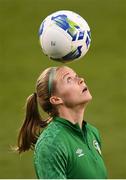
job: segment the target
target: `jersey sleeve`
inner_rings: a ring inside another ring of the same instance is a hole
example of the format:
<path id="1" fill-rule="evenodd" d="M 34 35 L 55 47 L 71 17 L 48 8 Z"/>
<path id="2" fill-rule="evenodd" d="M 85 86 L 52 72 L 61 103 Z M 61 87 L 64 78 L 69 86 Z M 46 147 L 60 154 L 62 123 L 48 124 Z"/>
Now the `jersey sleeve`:
<path id="1" fill-rule="evenodd" d="M 35 151 L 35 167 L 36 173 L 39 179 L 66 179 L 66 172 L 67 160 L 65 152 L 63 149 L 62 145 L 61 147 L 61 142 L 59 143 L 53 143 L 49 144 L 45 139 L 44 141 L 40 142 L 38 146 Z"/>

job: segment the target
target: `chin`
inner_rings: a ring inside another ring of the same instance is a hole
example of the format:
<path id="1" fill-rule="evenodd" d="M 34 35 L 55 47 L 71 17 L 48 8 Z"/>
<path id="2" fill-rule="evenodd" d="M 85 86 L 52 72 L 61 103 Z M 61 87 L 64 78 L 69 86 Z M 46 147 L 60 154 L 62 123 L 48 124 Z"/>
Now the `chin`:
<path id="1" fill-rule="evenodd" d="M 91 95 L 89 96 L 85 98 L 84 97 L 83 103 L 85 104 L 91 101 L 92 100 L 92 96 Z"/>
<path id="2" fill-rule="evenodd" d="M 90 95 L 91 96 L 87 99 L 90 101 L 92 100 L 92 96 Z"/>

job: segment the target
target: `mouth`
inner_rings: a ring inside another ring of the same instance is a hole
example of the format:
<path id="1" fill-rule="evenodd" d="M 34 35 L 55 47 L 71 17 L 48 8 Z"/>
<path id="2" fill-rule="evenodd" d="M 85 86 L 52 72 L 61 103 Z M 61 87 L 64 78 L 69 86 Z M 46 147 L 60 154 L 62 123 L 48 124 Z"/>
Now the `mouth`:
<path id="1" fill-rule="evenodd" d="M 87 87 L 83 87 L 85 88 L 82 90 L 82 94 L 83 93 L 89 89 Z"/>

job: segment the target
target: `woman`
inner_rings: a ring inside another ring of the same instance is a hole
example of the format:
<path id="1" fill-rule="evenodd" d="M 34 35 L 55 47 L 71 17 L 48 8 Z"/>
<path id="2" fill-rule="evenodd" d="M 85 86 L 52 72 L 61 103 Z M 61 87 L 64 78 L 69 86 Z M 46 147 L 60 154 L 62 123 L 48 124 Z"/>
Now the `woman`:
<path id="1" fill-rule="evenodd" d="M 99 133 L 97 129 L 88 123 L 83 120 L 83 118 L 87 104 L 92 98 L 88 88 L 83 78 L 78 77 L 78 76 L 71 68 L 64 66 L 60 67 L 54 67 L 46 69 L 40 76 L 37 81 L 36 86 L 36 92 L 31 95 L 27 100 L 26 111 L 26 115 L 25 120 L 19 134 L 18 141 L 18 149 L 19 153 L 26 151 L 30 149 L 34 148 L 34 161 L 35 167 L 37 178 L 56 179 L 99 179 L 97 178 L 103 179 L 107 178 L 107 174 L 106 170 L 101 153 L 101 143 Z M 40 115 L 38 109 L 38 102 L 42 109 L 49 114 L 49 118 L 47 120 L 43 120 Z"/>

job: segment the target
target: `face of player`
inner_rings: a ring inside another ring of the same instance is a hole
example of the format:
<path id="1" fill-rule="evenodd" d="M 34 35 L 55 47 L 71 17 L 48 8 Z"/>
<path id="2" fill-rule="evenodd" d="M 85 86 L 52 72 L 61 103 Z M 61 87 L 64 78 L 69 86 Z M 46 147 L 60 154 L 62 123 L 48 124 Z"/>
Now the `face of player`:
<path id="1" fill-rule="evenodd" d="M 83 78 L 79 77 L 71 68 L 67 67 L 63 67 L 57 70 L 55 80 L 56 82 L 56 95 L 61 98 L 65 106 L 69 107 L 73 107 L 81 104 L 85 104 L 91 100 L 92 98 L 92 97 L 86 84 Z"/>

